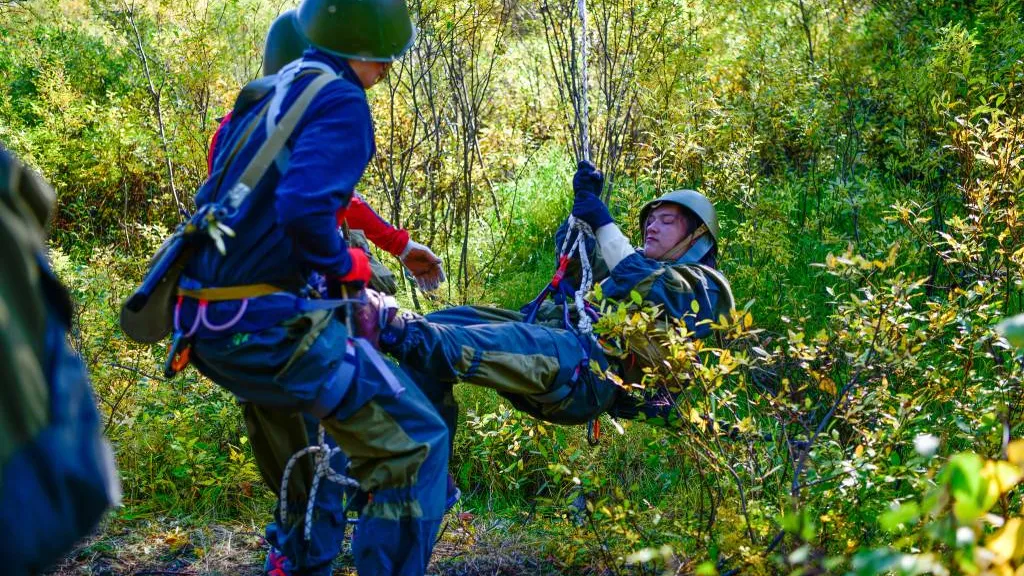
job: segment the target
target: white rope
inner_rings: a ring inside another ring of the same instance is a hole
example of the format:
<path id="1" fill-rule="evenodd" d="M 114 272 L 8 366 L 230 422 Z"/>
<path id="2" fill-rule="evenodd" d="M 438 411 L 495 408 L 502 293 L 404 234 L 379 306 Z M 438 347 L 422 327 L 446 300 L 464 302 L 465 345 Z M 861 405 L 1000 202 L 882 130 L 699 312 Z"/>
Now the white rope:
<path id="1" fill-rule="evenodd" d="M 314 504 L 322 477 L 341 485 L 358 488 L 359 484 L 356 480 L 338 473 L 331 468 L 330 460 L 342 450 L 337 447 L 332 448 L 326 444 L 325 428 L 321 424 L 318 428 L 318 437 L 316 445 L 311 445 L 295 453 L 289 460 L 284 470 L 279 498 L 279 506 L 281 521 L 287 524 L 288 518 L 288 485 L 292 471 L 298 459 L 308 454 L 312 455 L 314 463 L 313 481 L 307 499 L 304 529 L 304 536 L 307 542 L 310 538 L 313 520 Z"/>
<path id="2" fill-rule="evenodd" d="M 567 221 L 568 230 L 560 252 L 569 257 L 575 251 L 581 267 L 581 279 L 579 288 L 574 295 L 575 304 L 578 315 L 578 329 L 580 334 L 588 335 L 592 334 L 592 321 L 586 312 L 585 295 L 591 291 L 593 283 L 593 273 L 587 252 L 585 238 L 594 239 L 594 232 L 588 224 L 570 215 Z M 580 134 L 582 159 L 590 161 L 588 74 L 588 48 L 586 0 L 577 0 L 577 9 L 580 22 L 579 48 L 581 57 L 580 68 L 580 100 L 578 108 L 580 115 Z M 574 229 L 577 233 L 573 245 L 566 251 L 566 247 Z"/>
<path id="3" fill-rule="evenodd" d="M 560 249 L 560 254 L 569 257 L 575 252 L 581 267 L 581 279 L 579 288 L 574 295 L 575 306 L 578 314 L 578 330 L 580 334 L 589 335 L 593 332 L 592 322 L 587 312 L 584 297 L 591 291 L 593 284 L 593 271 L 587 252 L 585 239 L 594 239 L 594 233 L 591 227 L 585 222 L 570 215 L 567 221 L 567 232 Z M 576 230 L 575 239 L 570 247 L 569 240 Z"/>
<path id="4" fill-rule="evenodd" d="M 577 0 L 577 6 L 581 29 L 579 41 L 581 58 L 581 86 L 580 97 L 582 101 L 579 106 L 581 117 L 581 134 L 582 160 L 590 161 L 589 112 L 588 85 L 588 48 L 586 14 L 586 7 L 585 0 Z"/>

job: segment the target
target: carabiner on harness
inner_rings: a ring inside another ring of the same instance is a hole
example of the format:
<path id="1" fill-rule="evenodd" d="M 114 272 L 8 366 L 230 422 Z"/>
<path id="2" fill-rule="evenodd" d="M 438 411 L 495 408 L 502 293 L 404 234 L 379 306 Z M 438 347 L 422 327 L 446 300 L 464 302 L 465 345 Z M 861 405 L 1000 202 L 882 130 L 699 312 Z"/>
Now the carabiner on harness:
<path id="1" fill-rule="evenodd" d="M 169 379 L 174 377 L 186 367 L 190 360 L 191 343 L 189 338 L 185 337 L 181 331 L 175 331 L 170 344 L 167 357 L 164 364 L 163 375 Z"/>

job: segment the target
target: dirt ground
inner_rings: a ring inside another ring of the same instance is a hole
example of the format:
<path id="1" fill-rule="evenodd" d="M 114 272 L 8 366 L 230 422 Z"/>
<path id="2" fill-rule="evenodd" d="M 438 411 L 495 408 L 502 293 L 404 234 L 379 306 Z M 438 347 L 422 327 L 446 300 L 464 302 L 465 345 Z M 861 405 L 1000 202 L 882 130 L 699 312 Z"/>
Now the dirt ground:
<path id="1" fill-rule="evenodd" d="M 49 576 L 261 576 L 266 547 L 259 527 L 209 525 L 201 529 L 184 529 L 159 520 L 147 520 L 129 525 L 106 525 L 100 533 L 86 540 L 51 572 Z M 539 557 L 537 545 L 510 534 L 500 522 L 484 522 L 467 513 L 449 515 L 443 525 L 428 574 L 459 576 L 499 576 L 526 575 L 549 576 L 582 573 L 566 571 L 551 559 Z M 333 576 L 355 575 L 346 539 L 342 554 L 335 563 Z M 584 574 L 596 573 L 587 569 Z"/>

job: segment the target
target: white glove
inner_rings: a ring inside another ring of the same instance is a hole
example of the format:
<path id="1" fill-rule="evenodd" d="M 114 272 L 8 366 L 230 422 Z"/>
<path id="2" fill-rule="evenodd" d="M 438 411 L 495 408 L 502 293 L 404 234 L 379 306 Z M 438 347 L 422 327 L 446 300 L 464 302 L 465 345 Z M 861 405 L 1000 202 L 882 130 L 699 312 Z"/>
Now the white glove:
<path id="1" fill-rule="evenodd" d="M 428 247 L 410 239 L 400 255 L 399 258 L 405 268 L 411 273 L 420 289 L 424 292 L 430 292 L 437 289 L 446 278 L 442 266 L 443 262 Z"/>

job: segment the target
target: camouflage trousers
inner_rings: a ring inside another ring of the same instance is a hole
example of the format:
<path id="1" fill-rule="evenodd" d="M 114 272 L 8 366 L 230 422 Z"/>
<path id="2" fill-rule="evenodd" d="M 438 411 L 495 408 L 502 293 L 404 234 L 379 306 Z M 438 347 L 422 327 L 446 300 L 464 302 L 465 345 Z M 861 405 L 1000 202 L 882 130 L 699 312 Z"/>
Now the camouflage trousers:
<path id="1" fill-rule="evenodd" d="M 453 394 L 454 384 L 461 382 L 492 388 L 508 399 L 516 408 L 544 421 L 560 424 L 581 424 L 615 408 L 623 394 L 619 387 L 591 369 L 591 359 L 602 371 L 608 368 L 608 359 L 591 339 L 581 340 L 573 332 L 544 325 L 524 323 L 521 313 L 497 308 L 467 306 L 450 308 L 423 316 L 407 317 L 404 337 L 389 351 L 395 357 L 406 372 L 420 387 L 449 427 L 450 437 L 454 436 L 458 407 Z"/>
<path id="2" fill-rule="evenodd" d="M 254 454 L 265 481 L 277 492 L 282 472 L 290 456 L 309 443 L 303 413 L 315 414 L 349 459 L 348 475 L 358 480 L 368 503 L 361 509 L 360 536 L 353 541 L 353 553 L 359 574 L 424 574 L 444 511 L 448 457 L 446 428 L 422 393 L 397 366 L 351 339 L 343 323 L 326 311 L 297 316 L 279 325 L 259 332 L 195 339 L 192 362 L 204 375 L 247 401 L 246 420 L 253 443 Z M 298 574 L 330 574 L 330 562 L 339 552 L 340 507 L 318 499 L 318 515 L 310 540 L 303 538 L 304 511 L 313 469 L 304 461 L 289 480 L 289 516 L 282 519 L 279 509 L 267 534 L 269 542 L 295 565 Z"/>

